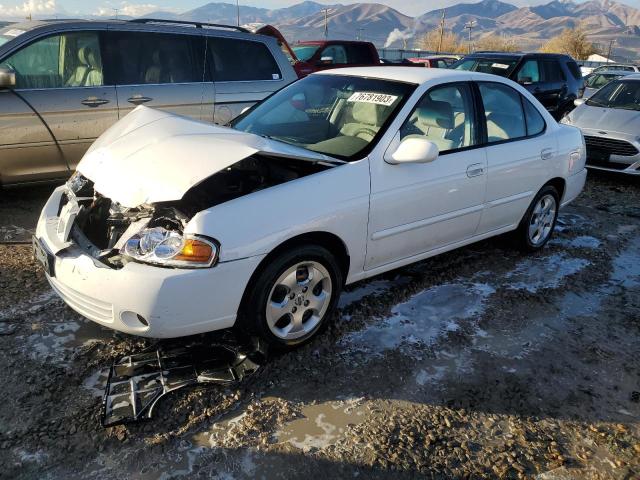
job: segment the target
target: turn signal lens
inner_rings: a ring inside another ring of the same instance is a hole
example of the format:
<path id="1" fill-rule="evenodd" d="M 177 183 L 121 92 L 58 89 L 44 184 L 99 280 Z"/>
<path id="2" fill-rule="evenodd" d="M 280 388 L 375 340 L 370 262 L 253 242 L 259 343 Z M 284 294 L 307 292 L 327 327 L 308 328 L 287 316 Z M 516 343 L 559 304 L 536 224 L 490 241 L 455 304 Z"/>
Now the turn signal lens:
<path id="1" fill-rule="evenodd" d="M 208 263 L 213 257 L 214 253 L 212 245 L 196 239 L 186 239 L 186 240 L 182 249 L 173 259 L 179 261 L 184 261 L 200 263 Z"/>

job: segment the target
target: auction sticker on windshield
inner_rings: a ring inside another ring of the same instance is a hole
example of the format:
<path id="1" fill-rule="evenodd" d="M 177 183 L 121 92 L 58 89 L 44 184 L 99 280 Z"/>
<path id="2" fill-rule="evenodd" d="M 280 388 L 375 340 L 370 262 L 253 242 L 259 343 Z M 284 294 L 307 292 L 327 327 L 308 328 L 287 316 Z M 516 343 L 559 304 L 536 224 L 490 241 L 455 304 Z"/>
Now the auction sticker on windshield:
<path id="1" fill-rule="evenodd" d="M 505 64 L 497 63 L 493 63 L 492 66 L 494 68 L 505 69 L 509 68 L 509 65 Z"/>
<path id="2" fill-rule="evenodd" d="M 371 92 L 355 92 L 348 100 L 348 102 L 355 102 L 372 103 L 378 105 L 390 106 L 397 100 L 398 96 L 377 93 Z"/>

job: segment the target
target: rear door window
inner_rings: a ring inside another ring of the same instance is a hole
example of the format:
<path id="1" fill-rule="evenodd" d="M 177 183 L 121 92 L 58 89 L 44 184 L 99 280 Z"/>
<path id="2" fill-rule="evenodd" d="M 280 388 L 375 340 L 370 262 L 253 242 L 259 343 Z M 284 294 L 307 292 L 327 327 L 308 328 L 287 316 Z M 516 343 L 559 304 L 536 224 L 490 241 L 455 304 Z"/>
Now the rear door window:
<path id="1" fill-rule="evenodd" d="M 114 80 L 117 85 L 172 84 L 179 83 L 194 83 L 203 81 L 204 58 L 197 44 L 202 37 L 198 37 L 187 35 L 179 35 L 139 32 L 117 32 L 111 35 L 107 48 L 114 67 Z"/>
<path id="2" fill-rule="evenodd" d="M 327 59 L 327 63 L 338 64 L 348 64 L 347 55 L 345 47 L 342 45 L 330 45 L 323 50 L 321 54 L 321 62 L 323 58 L 331 58 L 332 60 L 330 63 Z"/>
<path id="3" fill-rule="evenodd" d="M 346 45 L 347 55 L 347 59 L 349 64 L 370 64 L 373 59 L 369 48 L 367 45 L 351 44 Z"/>
<path id="4" fill-rule="evenodd" d="M 543 73 L 543 81 L 548 82 L 558 82 L 566 80 L 565 76 L 560 64 L 557 60 L 543 60 L 541 61 Z"/>
<path id="5" fill-rule="evenodd" d="M 48 37 L 37 41 L 23 48 L 2 62 L 0 66 L 8 67 L 14 70 L 16 74 L 16 89 L 37 89 L 100 86 L 104 85 L 103 67 L 99 36 L 99 32 L 74 32 Z"/>
<path id="6" fill-rule="evenodd" d="M 539 66 L 538 61 L 534 59 L 530 59 L 524 62 L 517 75 L 517 82 L 522 83 L 536 83 L 540 81 L 540 77 Z"/>
<path id="7" fill-rule="evenodd" d="M 519 93 L 507 85 L 496 83 L 483 82 L 478 84 L 485 112 L 488 142 L 492 143 L 524 137 L 527 135 L 527 131 L 522 104 Z"/>
<path id="8" fill-rule="evenodd" d="M 568 61 L 570 62 L 567 62 L 567 66 L 573 77 L 577 80 L 578 80 L 582 78 L 582 73 L 579 66 L 578 66 L 576 62 L 572 61 Z"/>
<path id="9" fill-rule="evenodd" d="M 215 81 L 247 81 L 280 80 L 282 75 L 277 63 L 268 47 L 262 42 L 219 37 L 209 37 L 208 42 L 208 59 L 213 71 L 213 77 Z"/>

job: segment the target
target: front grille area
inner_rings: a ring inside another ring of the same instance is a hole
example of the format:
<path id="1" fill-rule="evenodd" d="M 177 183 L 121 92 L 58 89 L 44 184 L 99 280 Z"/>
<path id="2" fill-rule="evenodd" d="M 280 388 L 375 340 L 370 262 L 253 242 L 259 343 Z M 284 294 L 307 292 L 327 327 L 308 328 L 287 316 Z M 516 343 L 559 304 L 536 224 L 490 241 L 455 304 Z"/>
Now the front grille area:
<path id="1" fill-rule="evenodd" d="M 637 155 L 639 152 L 635 146 L 626 141 L 615 139 L 591 136 L 584 136 L 587 149 L 587 156 L 602 159 L 603 154 L 608 155 L 631 156 Z"/>

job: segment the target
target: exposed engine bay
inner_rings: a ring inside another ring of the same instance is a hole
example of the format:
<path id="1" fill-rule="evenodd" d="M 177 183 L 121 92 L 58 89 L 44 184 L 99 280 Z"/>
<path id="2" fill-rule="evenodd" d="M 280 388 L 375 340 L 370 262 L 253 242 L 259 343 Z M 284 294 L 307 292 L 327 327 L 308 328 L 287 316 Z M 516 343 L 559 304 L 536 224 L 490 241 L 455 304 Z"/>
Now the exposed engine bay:
<path id="1" fill-rule="evenodd" d="M 64 196 L 60 206 L 60 211 L 73 195 L 80 208 L 71 231 L 72 240 L 94 258 L 112 268 L 120 268 L 135 255 L 125 255 L 128 240 L 142 230 L 165 232 L 159 243 L 167 239 L 167 232 L 175 232 L 176 236 L 182 234 L 187 223 L 199 212 L 236 198 L 332 168 L 330 164 L 255 154 L 242 160 L 223 170 L 216 173 L 188 190 L 180 200 L 141 205 L 134 208 L 125 207 L 95 191 L 93 182 L 78 173 L 68 182 L 68 193 Z"/>

